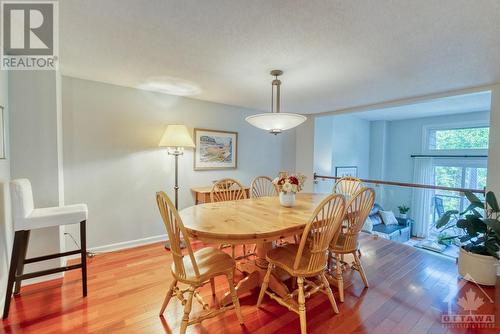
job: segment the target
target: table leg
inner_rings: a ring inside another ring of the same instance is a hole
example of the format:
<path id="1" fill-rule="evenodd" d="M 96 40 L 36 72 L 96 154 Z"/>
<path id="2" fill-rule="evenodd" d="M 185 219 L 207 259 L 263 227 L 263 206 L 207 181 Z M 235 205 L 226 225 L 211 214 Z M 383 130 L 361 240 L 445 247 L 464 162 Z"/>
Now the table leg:
<path id="1" fill-rule="evenodd" d="M 236 284 L 236 290 L 238 297 L 240 297 L 245 294 L 250 293 L 261 286 L 267 269 L 268 263 L 265 258 L 265 254 L 274 246 L 271 241 L 266 243 L 258 244 L 256 252 L 257 258 L 253 261 L 246 260 L 237 262 L 236 266 L 238 270 L 249 275 L 244 278 Z M 282 278 L 287 276 L 276 270 L 271 276 L 269 284 L 269 289 L 270 289 L 279 296 L 284 297 L 290 293 L 288 287 L 283 283 Z M 231 295 L 228 291 L 224 296 L 221 302 L 222 305 L 227 305 L 232 303 Z"/>

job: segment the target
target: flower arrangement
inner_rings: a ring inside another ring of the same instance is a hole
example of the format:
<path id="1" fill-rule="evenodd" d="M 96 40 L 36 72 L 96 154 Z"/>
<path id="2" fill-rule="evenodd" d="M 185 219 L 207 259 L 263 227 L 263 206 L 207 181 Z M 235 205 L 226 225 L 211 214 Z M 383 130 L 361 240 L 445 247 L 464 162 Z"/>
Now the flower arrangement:
<path id="1" fill-rule="evenodd" d="M 298 175 L 291 175 L 280 177 L 274 178 L 273 183 L 278 187 L 279 191 L 286 194 L 291 193 L 295 194 L 296 193 L 302 190 L 303 185 L 306 179 L 305 175 L 300 174 L 296 174 Z"/>

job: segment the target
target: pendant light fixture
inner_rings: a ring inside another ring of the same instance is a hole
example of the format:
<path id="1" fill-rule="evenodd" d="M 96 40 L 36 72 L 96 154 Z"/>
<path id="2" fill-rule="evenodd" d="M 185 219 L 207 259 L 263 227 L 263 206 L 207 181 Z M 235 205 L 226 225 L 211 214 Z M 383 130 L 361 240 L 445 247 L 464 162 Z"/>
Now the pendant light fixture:
<path id="1" fill-rule="evenodd" d="M 272 101 L 270 113 L 265 113 L 248 116 L 245 120 L 252 125 L 258 128 L 268 131 L 273 134 L 277 135 L 283 131 L 293 128 L 303 123 L 307 118 L 303 115 L 291 113 L 280 113 L 280 91 L 281 81 L 277 78 L 284 73 L 280 70 L 274 70 L 269 73 L 275 77 L 272 83 L 272 92 L 271 97 Z"/>

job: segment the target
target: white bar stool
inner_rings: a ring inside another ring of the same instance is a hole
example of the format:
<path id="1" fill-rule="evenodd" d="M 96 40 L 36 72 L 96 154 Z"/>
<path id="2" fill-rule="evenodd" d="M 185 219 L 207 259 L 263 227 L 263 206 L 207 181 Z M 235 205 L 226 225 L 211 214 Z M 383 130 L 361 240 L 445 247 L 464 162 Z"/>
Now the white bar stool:
<path id="1" fill-rule="evenodd" d="M 6 293 L 3 317 L 4 319 L 8 317 L 13 288 L 15 283 L 14 295 L 19 294 L 22 280 L 43 276 L 74 269 L 82 268 L 83 294 L 84 298 L 87 294 L 86 240 L 86 222 L 88 215 L 88 210 L 86 204 L 80 204 L 57 207 L 34 209 L 32 189 L 29 179 L 17 179 L 10 182 L 10 186 L 12 209 L 12 217 L 14 225 L 15 233 Z M 30 230 L 63 225 L 76 224 L 80 224 L 81 249 L 26 259 Z M 81 254 L 81 263 L 77 264 L 44 270 L 25 274 L 23 265 L 31 263 L 72 255 Z"/>

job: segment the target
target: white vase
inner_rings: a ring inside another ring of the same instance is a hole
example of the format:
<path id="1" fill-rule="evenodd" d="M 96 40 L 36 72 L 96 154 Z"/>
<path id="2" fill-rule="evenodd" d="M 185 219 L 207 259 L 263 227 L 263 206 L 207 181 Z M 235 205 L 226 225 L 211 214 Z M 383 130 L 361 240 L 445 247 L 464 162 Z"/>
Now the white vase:
<path id="1" fill-rule="evenodd" d="M 295 203 L 295 193 L 292 192 L 288 193 L 280 192 L 279 194 L 280 204 L 285 207 L 292 207 Z"/>
<path id="2" fill-rule="evenodd" d="M 400 218 L 405 219 L 407 218 L 407 214 L 401 214 L 400 212 Z"/>

